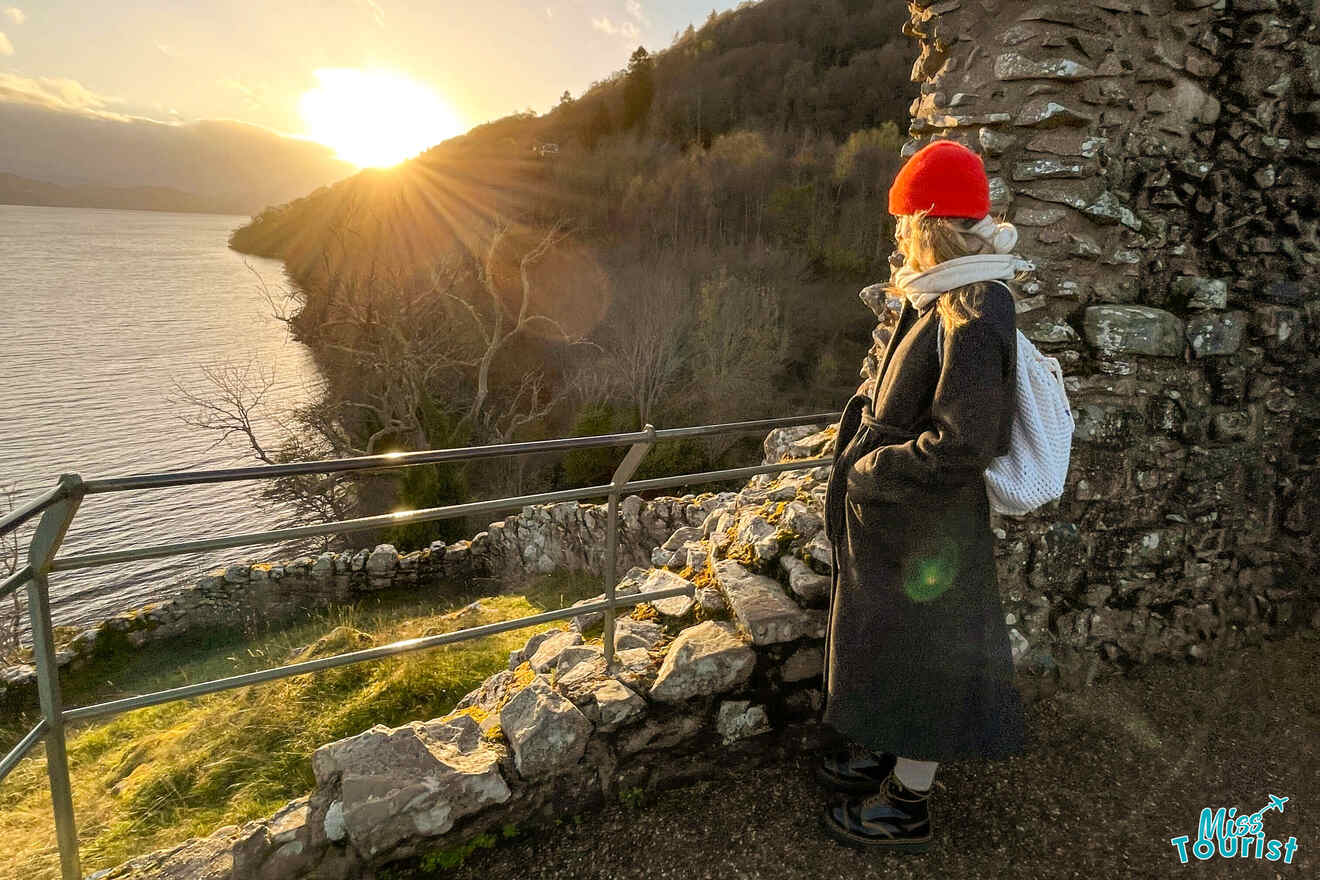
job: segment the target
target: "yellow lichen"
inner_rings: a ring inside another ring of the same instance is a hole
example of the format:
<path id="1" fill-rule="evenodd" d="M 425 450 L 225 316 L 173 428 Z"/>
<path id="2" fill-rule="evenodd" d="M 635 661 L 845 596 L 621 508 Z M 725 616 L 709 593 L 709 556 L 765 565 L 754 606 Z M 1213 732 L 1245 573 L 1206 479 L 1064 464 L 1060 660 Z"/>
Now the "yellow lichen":
<path id="1" fill-rule="evenodd" d="M 451 720 L 457 717 L 465 715 L 469 716 L 479 725 L 490 715 L 478 705 L 473 705 L 464 708 L 455 710 L 444 716 L 441 720 L 444 721 Z"/>
<path id="2" fill-rule="evenodd" d="M 776 524 L 781 520 L 787 505 L 788 501 L 781 501 L 777 502 L 767 502 L 762 506 L 774 505 L 762 513 L 763 518 L 769 523 Z"/>
<path id="3" fill-rule="evenodd" d="M 537 673 L 533 670 L 528 661 L 522 661 L 513 671 L 514 684 L 520 689 L 525 687 L 531 683 L 535 678 Z"/>
<path id="4" fill-rule="evenodd" d="M 518 693 L 525 688 L 536 678 L 537 674 L 530 666 L 528 662 L 524 661 L 513 670 L 513 681 L 502 696 L 492 705 L 489 713 L 483 716 L 487 718 L 500 712 L 505 705 Z M 479 723 L 484 719 L 474 717 Z"/>
<path id="5" fill-rule="evenodd" d="M 632 613 L 629 616 L 637 620 L 656 620 L 660 618 L 658 610 L 649 603 L 643 602 L 636 605 Z"/>
<path id="6" fill-rule="evenodd" d="M 708 565 L 697 573 L 691 580 L 695 587 L 715 587 L 715 579 L 712 571 Z"/>
<path id="7" fill-rule="evenodd" d="M 736 561 L 747 567 L 755 567 L 759 562 L 759 558 L 754 547 L 750 544 L 737 544 L 730 548 L 726 554 L 726 558 Z"/>

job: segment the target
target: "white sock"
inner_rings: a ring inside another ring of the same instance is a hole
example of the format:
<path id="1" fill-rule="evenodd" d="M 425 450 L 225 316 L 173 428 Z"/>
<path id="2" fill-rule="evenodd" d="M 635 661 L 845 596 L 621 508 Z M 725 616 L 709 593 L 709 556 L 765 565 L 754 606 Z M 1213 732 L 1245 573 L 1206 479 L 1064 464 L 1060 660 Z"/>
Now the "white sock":
<path id="1" fill-rule="evenodd" d="M 917 761 L 898 757 L 893 772 L 898 779 L 904 786 L 913 791 L 922 792 L 929 790 L 932 783 L 939 762 L 931 762 Z"/>

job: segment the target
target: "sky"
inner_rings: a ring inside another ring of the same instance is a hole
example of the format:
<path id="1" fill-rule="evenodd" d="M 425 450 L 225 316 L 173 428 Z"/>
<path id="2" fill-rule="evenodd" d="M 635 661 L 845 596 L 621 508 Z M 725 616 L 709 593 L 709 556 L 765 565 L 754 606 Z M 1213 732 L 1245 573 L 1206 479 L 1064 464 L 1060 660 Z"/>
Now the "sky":
<path id="1" fill-rule="evenodd" d="M 578 96 L 593 82 L 624 66 L 636 45 L 664 49 L 688 23 L 701 24 L 711 12 L 736 6 L 728 0 L 437 0 L 409 3 L 397 0 L 0 0 L 0 102 L 17 99 L 75 112 L 185 122 L 212 119 L 238 120 L 300 137 L 310 133 L 299 102 L 308 91 L 326 83 L 317 70 L 386 68 L 433 91 L 462 130 L 530 107 L 539 113 L 551 109 L 565 89 Z"/>

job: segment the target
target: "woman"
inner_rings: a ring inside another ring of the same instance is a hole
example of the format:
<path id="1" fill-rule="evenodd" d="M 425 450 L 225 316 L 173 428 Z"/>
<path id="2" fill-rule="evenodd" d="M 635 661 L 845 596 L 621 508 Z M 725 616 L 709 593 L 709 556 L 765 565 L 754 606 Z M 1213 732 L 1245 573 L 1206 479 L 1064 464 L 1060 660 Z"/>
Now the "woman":
<path id="1" fill-rule="evenodd" d="M 902 851 L 925 851 L 931 838 L 929 797 L 938 761 L 973 757 L 1000 758 L 1023 751 L 1023 706 L 1015 688 L 1009 642 L 998 590 L 984 471 L 992 459 L 1007 452 L 1015 400 L 1016 338 L 1014 298 L 1004 281 L 1031 266 L 1011 254 L 1017 231 L 989 219 L 989 187 L 983 163 L 974 152 L 952 141 L 936 141 L 914 154 L 901 170 L 888 196 L 903 266 L 894 273 L 891 289 L 903 296 L 901 310 L 875 379 L 873 395 L 858 391 L 841 416 L 826 500 L 826 526 L 835 560 L 825 652 L 823 721 L 850 740 L 852 748 L 826 758 L 819 775 L 833 791 L 821 816 L 827 830 L 841 841 Z"/>

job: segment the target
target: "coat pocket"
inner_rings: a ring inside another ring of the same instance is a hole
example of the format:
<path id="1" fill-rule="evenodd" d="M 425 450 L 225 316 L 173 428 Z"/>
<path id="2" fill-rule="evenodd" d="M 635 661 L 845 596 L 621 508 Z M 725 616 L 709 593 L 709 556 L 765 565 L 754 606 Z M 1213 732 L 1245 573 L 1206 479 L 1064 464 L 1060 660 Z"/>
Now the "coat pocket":
<path id="1" fill-rule="evenodd" d="M 847 493 L 852 500 L 862 504 L 886 504 L 905 505 L 929 499 L 929 490 L 902 480 L 895 479 L 893 475 L 876 469 L 877 454 L 883 446 L 876 446 L 851 461 L 846 477 Z"/>

